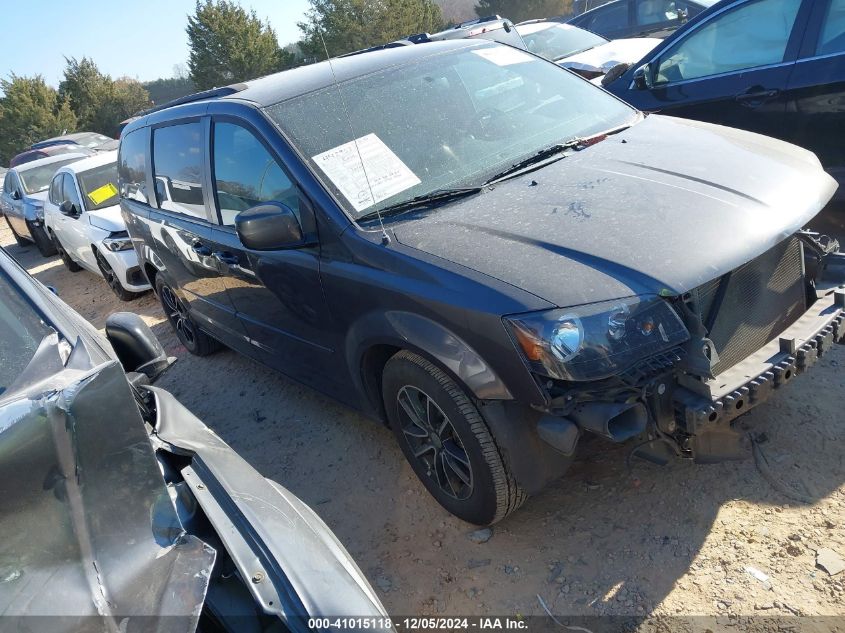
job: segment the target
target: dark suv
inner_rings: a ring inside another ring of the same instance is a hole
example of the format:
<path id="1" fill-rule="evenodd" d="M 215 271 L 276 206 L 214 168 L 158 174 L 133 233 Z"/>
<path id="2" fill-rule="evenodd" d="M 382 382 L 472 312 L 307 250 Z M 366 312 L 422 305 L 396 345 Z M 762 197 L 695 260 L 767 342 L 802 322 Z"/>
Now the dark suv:
<path id="1" fill-rule="evenodd" d="M 142 265 L 182 343 L 193 353 L 207 355 L 221 343 L 389 423 L 415 472 L 442 506 L 478 525 L 500 520 L 567 468 L 582 430 L 619 442 L 636 436 L 649 455 L 719 459 L 738 447 L 730 422 L 808 366 L 835 341 L 845 340 L 842 258 L 831 241 L 801 230 L 832 196 L 836 186 L 811 153 L 786 143 L 731 129 L 643 114 L 552 62 L 498 43 L 460 40 L 381 50 L 291 70 L 147 114 L 125 127 L 118 159 L 123 212 Z"/>

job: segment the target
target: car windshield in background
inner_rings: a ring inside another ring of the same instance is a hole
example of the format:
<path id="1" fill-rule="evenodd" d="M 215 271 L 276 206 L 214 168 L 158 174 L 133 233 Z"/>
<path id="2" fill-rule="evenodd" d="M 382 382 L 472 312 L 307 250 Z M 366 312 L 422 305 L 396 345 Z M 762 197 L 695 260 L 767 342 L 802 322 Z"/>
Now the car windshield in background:
<path id="1" fill-rule="evenodd" d="M 560 67 L 520 50 L 501 45 L 488 45 L 435 55 L 401 66 L 388 68 L 269 106 L 267 113 L 304 154 L 354 218 L 370 214 L 379 209 L 443 189 L 478 186 L 503 169 L 551 145 L 630 125 L 638 115 L 635 110 Z"/>
<path id="2" fill-rule="evenodd" d="M 28 365 L 44 337 L 52 331 L 42 320 L 29 304 L 16 292 L 5 274 L 0 273 L 0 327 L 4 333 L 0 340 L 0 395 L 12 384 Z"/>
<path id="3" fill-rule="evenodd" d="M 535 23 L 517 27 L 518 32 L 522 35 L 529 51 L 541 56 L 555 61 L 596 47 L 607 43 L 608 40 L 589 31 L 565 24 Z"/>
<path id="4" fill-rule="evenodd" d="M 30 194 L 41 192 L 46 190 L 49 186 L 53 176 L 59 168 L 77 161 L 79 157 L 75 157 L 70 159 L 55 162 L 23 170 L 18 173 L 25 193 Z"/>
<path id="5" fill-rule="evenodd" d="M 80 145 L 90 148 L 96 148 L 114 140 L 106 136 L 99 134 L 94 133 L 80 136 L 75 141 Z"/>
<path id="6" fill-rule="evenodd" d="M 117 163 L 110 163 L 79 173 L 77 177 L 83 197 L 86 210 L 91 211 L 115 205 L 119 203 L 117 181 L 118 183 Z"/>

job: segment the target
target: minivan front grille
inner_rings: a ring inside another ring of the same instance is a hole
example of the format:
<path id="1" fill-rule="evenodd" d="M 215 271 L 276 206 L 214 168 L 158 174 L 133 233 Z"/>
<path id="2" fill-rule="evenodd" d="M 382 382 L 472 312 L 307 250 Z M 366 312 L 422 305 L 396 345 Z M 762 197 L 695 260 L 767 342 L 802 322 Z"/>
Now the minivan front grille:
<path id="1" fill-rule="evenodd" d="M 735 365 L 778 336 L 806 311 L 806 297 L 804 281 L 803 248 L 800 240 L 793 236 L 751 261 L 734 270 L 727 279 L 725 289 L 718 289 L 724 278 L 718 278 L 699 287 L 690 293 L 689 304 L 706 325 L 713 318 L 709 334 L 719 356 L 719 361 L 713 368 L 714 375 L 718 375 Z M 715 318 L 710 315 L 711 309 L 721 292 L 725 293 Z"/>

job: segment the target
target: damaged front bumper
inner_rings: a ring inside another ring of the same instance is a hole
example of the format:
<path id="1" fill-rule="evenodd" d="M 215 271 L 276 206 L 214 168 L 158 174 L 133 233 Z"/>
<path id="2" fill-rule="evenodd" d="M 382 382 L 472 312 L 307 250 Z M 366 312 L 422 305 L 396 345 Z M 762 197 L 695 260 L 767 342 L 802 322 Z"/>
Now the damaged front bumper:
<path id="1" fill-rule="evenodd" d="M 735 366 L 714 378 L 700 381 L 683 375 L 673 395 L 673 403 L 686 432 L 692 435 L 705 430 L 710 425 L 728 422 L 765 401 L 778 389 L 809 368 L 836 343 L 845 343 L 845 286 L 829 292 L 817 301 L 792 325 L 777 338 Z"/>

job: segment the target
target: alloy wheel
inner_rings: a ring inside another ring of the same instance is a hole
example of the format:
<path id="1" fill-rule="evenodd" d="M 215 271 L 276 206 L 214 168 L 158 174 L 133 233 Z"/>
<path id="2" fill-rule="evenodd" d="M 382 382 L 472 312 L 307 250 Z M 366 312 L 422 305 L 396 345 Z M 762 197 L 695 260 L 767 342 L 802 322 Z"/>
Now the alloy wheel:
<path id="1" fill-rule="evenodd" d="M 417 387 L 406 385 L 397 394 L 401 429 L 414 457 L 424 465 L 428 475 L 434 479 L 443 493 L 457 500 L 465 500 L 473 494 L 473 477 L 469 457 L 456 431 L 448 417 L 431 397 Z"/>
<path id="2" fill-rule="evenodd" d="M 189 345 L 194 345 L 196 341 L 196 335 L 193 324 L 188 314 L 187 309 L 183 302 L 178 298 L 169 286 L 165 285 L 161 289 L 161 299 L 165 312 L 170 323 L 182 340 Z"/>

